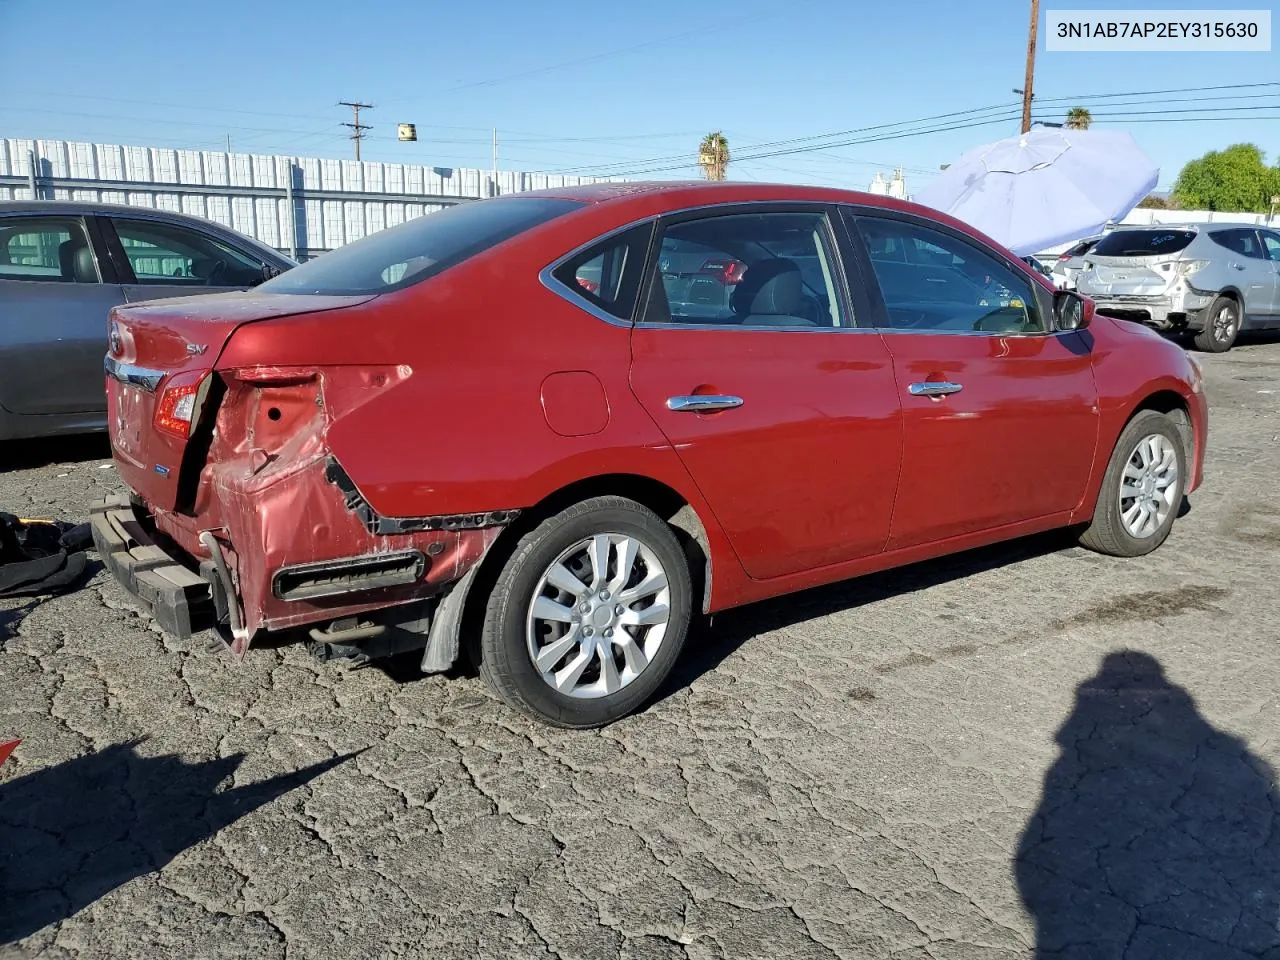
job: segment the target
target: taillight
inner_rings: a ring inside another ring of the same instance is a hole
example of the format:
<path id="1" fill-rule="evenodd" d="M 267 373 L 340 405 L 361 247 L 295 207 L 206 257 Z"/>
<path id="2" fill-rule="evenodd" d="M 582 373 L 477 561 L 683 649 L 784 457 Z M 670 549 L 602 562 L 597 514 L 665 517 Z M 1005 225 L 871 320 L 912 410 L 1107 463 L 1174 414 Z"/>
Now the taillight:
<path id="1" fill-rule="evenodd" d="M 710 274 L 725 285 L 735 285 L 741 282 L 747 268 L 747 264 L 733 259 L 716 258 L 705 261 L 699 272 L 705 274 Z"/>
<path id="2" fill-rule="evenodd" d="M 154 420 L 155 428 L 184 440 L 189 437 L 199 385 L 199 383 L 170 386 L 165 389 L 157 405 Z"/>
<path id="3" fill-rule="evenodd" d="M 1057 259 L 1059 263 L 1072 259 L 1071 255 L 1068 253 L 1064 253 L 1059 255 Z"/>
<path id="4" fill-rule="evenodd" d="M 599 288 L 599 284 L 583 277 L 576 278 L 579 285 L 588 292 L 594 294 L 598 292 Z"/>

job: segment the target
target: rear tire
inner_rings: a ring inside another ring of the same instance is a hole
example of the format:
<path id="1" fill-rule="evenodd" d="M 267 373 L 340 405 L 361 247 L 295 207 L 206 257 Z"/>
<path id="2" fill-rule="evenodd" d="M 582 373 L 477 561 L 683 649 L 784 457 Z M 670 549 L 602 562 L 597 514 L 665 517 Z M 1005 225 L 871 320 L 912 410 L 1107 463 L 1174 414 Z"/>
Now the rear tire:
<path id="1" fill-rule="evenodd" d="M 1233 346 L 1239 334 L 1242 320 L 1242 310 L 1239 302 L 1230 297 L 1218 296 L 1206 311 L 1203 329 L 1195 335 L 1194 344 L 1201 351 L 1218 353 L 1225 352 Z"/>
<path id="2" fill-rule="evenodd" d="M 487 599 L 479 646 L 479 673 L 503 701 L 531 717 L 561 728 L 591 728 L 606 725 L 643 707 L 665 681 L 685 642 L 691 614 L 692 582 L 686 555 L 669 526 L 648 508 L 625 498 L 606 496 L 582 501 L 541 522 L 518 542 Z"/>
<path id="3" fill-rule="evenodd" d="M 1079 539 L 1082 545 L 1097 552 L 1120 557 L 1135 557 L 1147 554 L 1159 547 L 1168 536 L 1182 504 L 1187 467 L 1182 438 L 1172 418 L 1156 411 L 1144 410 L 1135 415 L 1120 435 L 1105 472 L 1092 521 Z"/>

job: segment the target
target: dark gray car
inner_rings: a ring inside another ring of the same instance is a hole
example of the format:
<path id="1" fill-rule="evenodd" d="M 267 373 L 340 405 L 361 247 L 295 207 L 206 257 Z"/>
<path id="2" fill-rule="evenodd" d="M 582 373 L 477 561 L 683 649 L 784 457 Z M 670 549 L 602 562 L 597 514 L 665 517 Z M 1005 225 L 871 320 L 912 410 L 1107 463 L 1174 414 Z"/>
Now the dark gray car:
<path id="1" fill-rule="evenodd" d="M 122 303 L 245 289 L 296 265 L 278 251 L 209 220 L 159 209 L 81 202 L 43 201 L 0 201 L 0 440 L 105 430 L 104 361 L 109 308 Z"/>

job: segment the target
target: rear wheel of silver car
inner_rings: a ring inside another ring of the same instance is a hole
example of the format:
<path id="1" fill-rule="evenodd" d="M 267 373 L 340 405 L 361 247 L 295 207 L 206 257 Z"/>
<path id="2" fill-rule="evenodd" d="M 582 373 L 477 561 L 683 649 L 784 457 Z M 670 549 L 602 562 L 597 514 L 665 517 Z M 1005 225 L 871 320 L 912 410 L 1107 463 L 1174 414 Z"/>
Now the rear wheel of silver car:
<path id="1" fill-rule="evenodd" d="M 1194 341 L 1196 347 L 1200 350 L 1208 352 L 1225 352 L 1232 347 L 1240 331 L 1241 323 L 1241 307 L 1237 301 L 1229 297 L 1217 297 L 1205 312 L 1205 318 L 1202 330 L 1196 334 Z"/>
<path id="2" fill-rule="evenodd" d="M 1167 538 L 1182 504 L 1186 475 L 1186 454 L 1181 436 L 1173 420 L 1165 414 L 1149 410 L 1139 412 L 1130 422 L 1120 436 L 1107 467 L 1092 522 L 1080 537 L 1082 545 L 1099 552 L 1115 556 L 1134 557 L 1154 551 Z"/>
<path id="3" fill-rule="evenodd" d="M 543 521 L 521 539 L 503 568 L 488 599 L 480 642 L 480 673 L 504 701 L 531 716 L 557 726 L 576 728 L 601 727 L 642 707 L 666 679 L 684 643 L 690 621 L 692 586 L 687 559 L 670 527 L 643 505 L 620 497 L 599 497 L 578 503 Z"/>

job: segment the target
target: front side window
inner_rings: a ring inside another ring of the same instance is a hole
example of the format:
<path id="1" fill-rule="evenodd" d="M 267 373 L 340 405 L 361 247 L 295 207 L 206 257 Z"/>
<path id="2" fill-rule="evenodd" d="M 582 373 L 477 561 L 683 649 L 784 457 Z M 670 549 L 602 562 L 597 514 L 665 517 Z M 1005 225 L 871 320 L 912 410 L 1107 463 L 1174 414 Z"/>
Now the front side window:
<path id="1" fill-rule="evenodd" d="M 1273 233 L 1266 231 L 1261 231 L 1260 233 L 1266 254 L 1268 258 L 1273 261 L 1280 261 L 1280 234 Z"/>
<path id="2" fill-rule="evenodd" d="M 931 332 L 1021 334 L 1043 333 L 1046 329 L 1030 280 L 973 244 L 925 226 L 886 218 L 858 217 L 857 228 L 868 249 L 872 267 L 884 300 L 890 328 Z"/>
<path id="3" fill-rule="evenodd" d="M 264 264 L 211 236 L 189 228 L 153 221 L 112 218 L 112 224 L 139 285 L 215 286 L 246 287 L 262 282 Z"/>
<path id="4" fill-rule="evenodd" d="M 0 219 L 0 280 L 15 280 L 78 283 L 99 283 L 95 260 L 82 223 L 75 218 L 33 217 Z"/>
<path id="5" fill-rule="evenodd" d="M 679 222 L 664 228 L 644 316 L 646 323 L 709 324 L 736 327 L 838 328 L 853 325 L 840 295 L 835 253 L 825 213 L 772 212 L 755 214 L 729 214 Z"/>
<path id="6" fill-rule="evenodd" d="M 277 293 L 336 295 L 383 294 L 426 279 L 519 234 L 582 207 L 582 202 L 551 198 L 505 197 L 461 203 L 367 236 L 293 268 L 263 285 L 262 290 Z"/>

